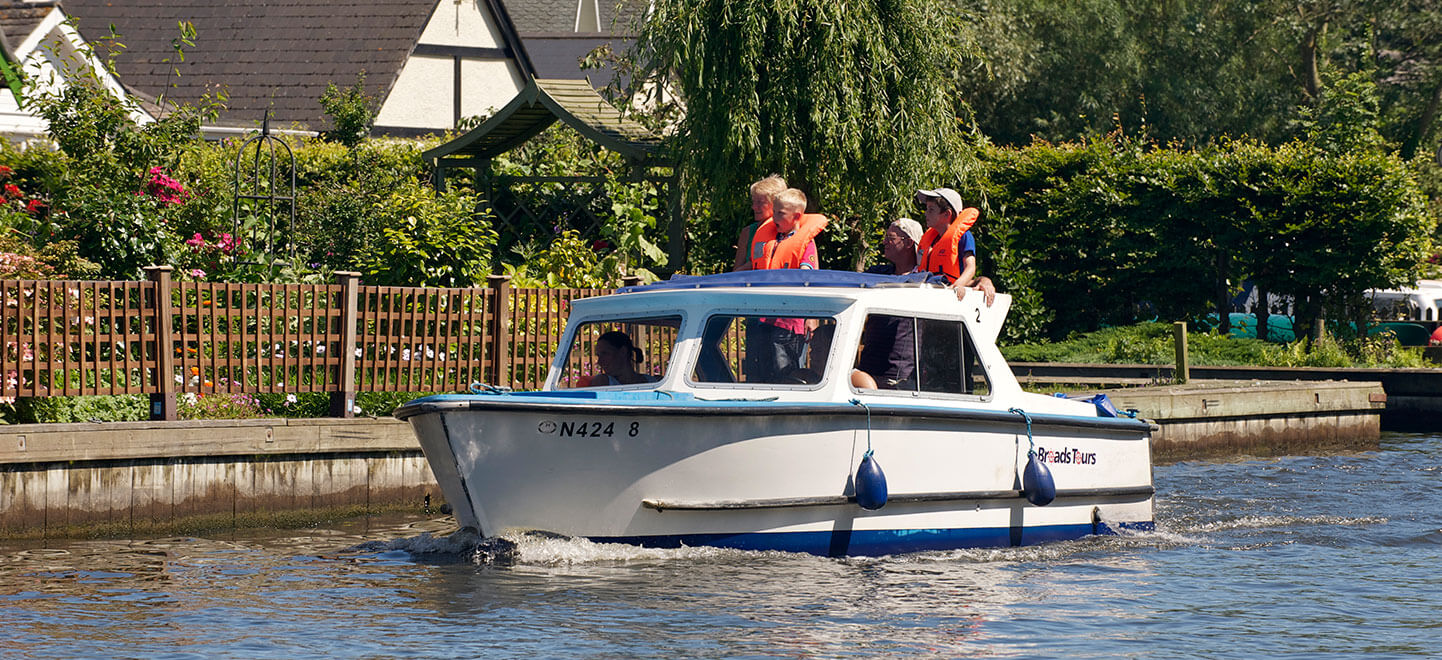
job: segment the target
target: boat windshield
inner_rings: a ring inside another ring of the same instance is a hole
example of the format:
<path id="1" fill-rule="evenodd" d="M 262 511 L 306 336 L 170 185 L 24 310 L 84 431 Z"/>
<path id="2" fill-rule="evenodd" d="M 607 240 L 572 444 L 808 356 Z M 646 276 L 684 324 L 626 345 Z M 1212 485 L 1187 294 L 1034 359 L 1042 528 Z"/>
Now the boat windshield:
<path id="1" fill-rule="evenodd" d="M 556 384 L 556 389 L 645 385 L 663 380 L 676 342 L 677 332 L 682 320 L 679 315 L 661 317 L 617 319 L 585 322 L 578 327 L 566 356 L 562 373 Z"/>
<path id="2" fill-rule="evenodd" d="M 692 375 L 693 382 L 709 384 L 756 383 L 782 385 L 813 385 L 821 382 L 829 355 L 836 325 L 835 319 L 828 317 L 804 317 L 784 318 L 731 315 L 718 315 L 708 319 L 702 339 L 701 348 Z"/>

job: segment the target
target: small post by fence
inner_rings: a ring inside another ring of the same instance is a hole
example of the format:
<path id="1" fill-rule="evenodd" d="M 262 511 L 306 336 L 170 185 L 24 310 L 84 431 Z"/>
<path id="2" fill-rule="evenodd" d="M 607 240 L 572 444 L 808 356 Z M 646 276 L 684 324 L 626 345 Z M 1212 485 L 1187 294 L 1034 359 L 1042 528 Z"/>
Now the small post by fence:
<path id="1" fill-rule="evenodd" d="M 150 394 L 150 416 L 152 420 L 174 421 L 178 419 L 178 414 L 175 377 L 172 283 L 171 276 L 172 266 L 152 266 L 144 269 L 153 285 L 151 293 L 153 297 L 155 345 L 155 375 L 158 392 Z"/>
<path id="2" fill-rule="evenodd" d="M 1174 322 L 1174 331 L 1175 355 L 1176 363 L 1173 382 L 1180 383 L 1186 383 L 1189 379 L 1189 371 L 1187 337 L 1187 327 L 1185 322 Z"/>
<path id="3" fill-rule="evenodd" d="M 341 305 L 340 329 L 341 343 L 335 356 L 339 358 L 338 389 L 330 393 L 330 404 L 329 415 L 333 417 L 350 418 L 354 416 L 356 392 L 356 359 L 357 332 L 359 273 L 350 271 L 336 271 L 334 275 L 337 283 L 343 287 Z"/>
<path id="4" fill-rule="evenodd" d="M 490 384 L 501 386 L 510 386 L 509 336 L 511 287 L 508 275 L 489 275 L 488 286 L 491 290 L 492 326 L 488 329 L 490 336 L 491 371 L 489 375 Z"/>

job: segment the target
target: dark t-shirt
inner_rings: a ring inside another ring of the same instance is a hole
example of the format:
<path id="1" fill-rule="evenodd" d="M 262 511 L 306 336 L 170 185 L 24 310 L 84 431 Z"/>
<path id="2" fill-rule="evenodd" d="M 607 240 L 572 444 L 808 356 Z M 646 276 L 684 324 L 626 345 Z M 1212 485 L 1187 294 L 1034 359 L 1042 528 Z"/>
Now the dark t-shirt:
<path id="1" fill-rule="evenodd" d="M 910 380 L 915 370 L 914 320 L 896 316 L 873 314 L 866 319 L 861 340 L 863 345 L 857 361 L 857 368 L 872 376 L 881 389 L 896 389 L 899 384 Z"/>
<path id="2" fill-rule="evenodd" d="M 873 314 L 866 319 L 861 340 L 863 346 L 855 367 L 871 375 L 881 389 L 894 389 L 901 383 L 909 380 L 914 372 L 915 363 L 914 324 L 910 318 Z M 889 262 L 870 267 L 867 273 L 895 275 L 895 266 Z"/>

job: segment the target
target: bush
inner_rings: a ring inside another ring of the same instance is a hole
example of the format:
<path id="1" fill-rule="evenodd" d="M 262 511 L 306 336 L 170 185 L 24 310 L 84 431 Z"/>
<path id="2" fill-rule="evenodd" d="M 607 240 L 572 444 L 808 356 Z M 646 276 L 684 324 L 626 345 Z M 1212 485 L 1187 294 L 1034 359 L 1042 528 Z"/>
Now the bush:
<path id="1" fill-rule="evenodd" d="M 986 171 L 982 220 L 976 226 L 982 266 L 1004 289 L 1035 293 L 1040 301 L 1021 303 L 1026 339 L 1059 338 L 1071 332 L 1154 319 L 1179 320 L 1202 318 L 1238 283 L 1249 279 L 1270 293 L 1291 297 L 1299 310 L 1299 332 L 1318 317 L 1353 320 L 1363 290 L 1394 287 L 1410 280 L 1428 253 L 1435 220 L 1429 213 L 1412 167 L 1389 154 L 1362 150 L 1334 155 L 1303 141 L 1272 148 L 1240 141 L 1199 148 L 1156 148 L 1114 137 L 1082 144 L 1054 145 L 1039 143 L 1023 149 L 982 148 Z M 1054 313 L 1055 322 L 1038 329 L 1035 320 Z"/>
<path id="2" fill-rule="evenodd" d="M 16 401 L 11 419 L 15 423 L 54 423 L 140 421 L 149 419 L 150 413 L 149 397 L 145 395 L 119 395 L 115 396 L 85 396 L 30 398 L 21 398 Z"/>
<path id="3" fill-rule="evenodd" d="M 180 420 L 230 420 L 263 418 L 270 416 L 270 411 L 265 409 L 255 395 L 247 394 L 215 393 L 204 394 L 186 393 L 178 396 L 177 407 Z"/>
<path id="4" fill-rule="evenodd" d="M 466 191 L 453 188 L 439 194 L 429 187 L 410 181 L 402 185 L 387 198 L 375 204 L 372 210 L 383 226 L 377 242 L 362 249 L 359 264 L 369 284 L 456 287 L 471 286 L 483 282 L 490 271 L 491 253 L 498 236 L 478 210 L 479 199 Z"/>

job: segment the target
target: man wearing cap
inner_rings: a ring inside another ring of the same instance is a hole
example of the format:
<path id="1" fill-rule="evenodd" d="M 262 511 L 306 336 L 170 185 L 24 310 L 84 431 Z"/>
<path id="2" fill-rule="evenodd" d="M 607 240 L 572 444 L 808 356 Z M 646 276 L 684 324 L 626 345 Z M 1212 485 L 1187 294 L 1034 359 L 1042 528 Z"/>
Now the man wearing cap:
<path id="1" fill-rule="evenodd" d="M 860 389 L 908 389 L 913 383 L 915 358 L 914 326 L 897 316 L 874 314 L 868 316 L 863 328 L 860 351 L 852 377 L 852 385 Z M 917 244 L 923 234 L 921 225 L 911 218 L 900 218 L 889 225 L 884 234 L 882 245 L 885 262 L 870 268 L 865 272 L 892 275 L 903 275 L 916 272 L 918 264 Z"/>
<path id="2" fill-rule="evenodd" d="M 870 273 L 900 275 L 916 272 L 918 264 L 918 255 L 917 246 L 923 234 L 922 226 L 916 221 L 909 218 L 900 218 L 889 225 L 884 234 L 882 242 L 882 252 L 885 262 L 869 268 L 866 272 Z"/>

